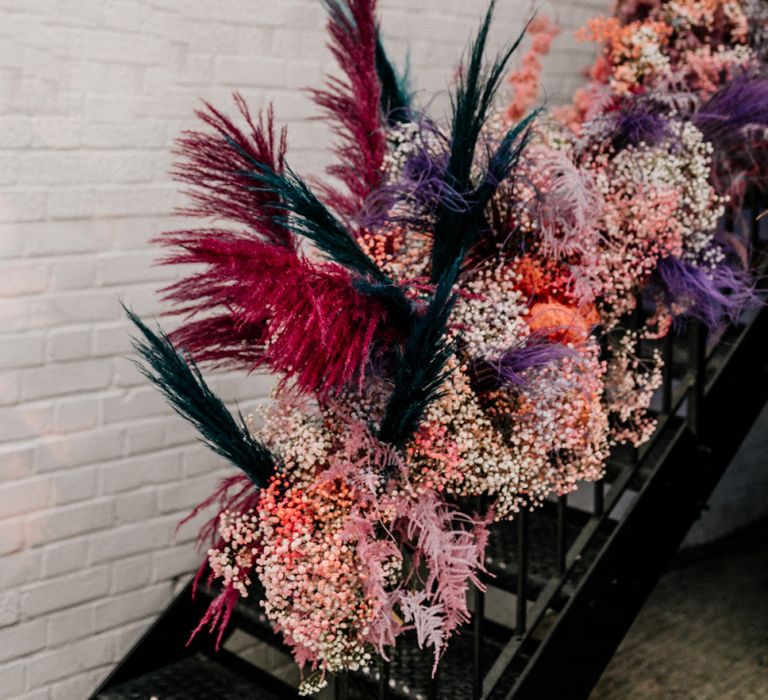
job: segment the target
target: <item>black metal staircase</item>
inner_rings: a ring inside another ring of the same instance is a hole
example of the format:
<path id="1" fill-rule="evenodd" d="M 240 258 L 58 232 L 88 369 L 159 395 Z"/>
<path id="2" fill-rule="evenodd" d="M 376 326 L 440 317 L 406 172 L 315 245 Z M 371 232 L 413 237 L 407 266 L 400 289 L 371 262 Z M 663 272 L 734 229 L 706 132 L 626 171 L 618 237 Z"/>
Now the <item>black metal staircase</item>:
<path id="1" fill-rule="evenodd" d="M 487 594 L 473 593 L 474 619 L 451 643 L 436 678 L 430 678 L 431 660 L 407 636 L 400 641 L 389 662 L 376 665 L 367 672 L 340 676 L 326 696 L 340 699 L 387 698 L 456 699 L 587 698 L 642 605 L 667 566 L 768 399 L 768 307 L 755 310 L 717 336 L 709 338 L 698 323 L 660 342 L 666 360 L 664 383 L 656 402 L 658 429 L 642 450 L 619 450 L 613 455 L 606 479 L 493 528 L 486 562 L 492 577 Z M 189 584 L 92 697 L 107 700 L 134 698 L 292 698 L 295 689 L 230 650 L 214 651 L 212 639 L 200 634 L 191 646 L 185 647 L 191 627 L 202 617 L 213 593 L 204 591 L 193 601 Z M 283 648 L 253 597 L 240 602 L 230 626 L 276 649 Z M 768 271 L 755 210 L 750 216 L 756 268 L 761 276 Z"/>

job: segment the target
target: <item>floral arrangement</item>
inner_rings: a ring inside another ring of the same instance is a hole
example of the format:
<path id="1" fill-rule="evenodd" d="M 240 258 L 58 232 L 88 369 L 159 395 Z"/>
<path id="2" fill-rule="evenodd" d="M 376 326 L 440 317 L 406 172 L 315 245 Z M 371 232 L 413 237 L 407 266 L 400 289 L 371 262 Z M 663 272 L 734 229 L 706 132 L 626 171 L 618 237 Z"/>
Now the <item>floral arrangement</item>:
<path id="1" fill-rule="evenodd" d="M 702 132 L 703 138 L 712 146 L 714 162 L 713 183 L 720 194 L 741 198 L 749 184 L 765 185 L 765 123 L 766 97 L 765 64 L 768 28 L 768 10 L 763 3 L 750 0 L 626 0 L 619 3 L 616 14 L 608 18 L 596 18 L 576 34 L 581 41 L 599 41 L 602 50 L 590 71 L 591 83 L 576 93 L 572 106 L 559 111 L 559 117 L 575 131 L 602 115 L 622 115 L 620 125 L 626 139 L 653 141 L 665 136 L 667 120 L 686 119 Z"/>
<path id="2" fill-rule="evenodd" d="M 718 325 L 751 302 L 749 278 L 717 227 L 757 129 L 766 129 L 768 110 L 740 103 L 734 90 L 768 100 L 757 43 L 750 43 L 747 6 L 737 2 L 644 2 L 590 25 L 587 35 L 605 45 L 584 98 L 549 121 L 536 108 L 540 63 L 558 29 L 542 18 L 528 25 L 534 43 L 510 79 L 510 105 L 504 106 L 500 89 L 522 35 L 489 62 L 485 56 L 493 1 L 458 71 L 448 121 L 434 120 L 418 107 L 380 40 L 373 0 L 328 0 L 330 45 L 342 73 L 311 94 L 334 128 L 337 158 L 326 181 L 312 187 L 287 164 L 287 132 L 275 129 L 272 109 L 255 117 L 236 95 L 242 126 L 209 104 L 197 114 L 205 126 L 180 138 L 175 176 L 188 187 L 190 204 L 183 214 L 207 220 L 201 227 L 164 234 L 158 241 L 169 250 L 164 263 L 192 265 L 191 272 L 164 292 L 183 321 L 171 335 L 152 330 L 133 314 L 146 374 L 215 451 L 239 468 L 199 509 L 218 504 L 218 513 L 200 533 L 210 550 L 198 576 L 220 584 L 220 593 L 199 626 L 222 632 L 239 598 L 259 594 L 265 613 L 307 671 L 300 691 L 308 694 L 324 686 L 327 674 L 367 666 L 410 629 L 433 652 L 436 666 L 453 633 L 470 618 L 466 596 L 471 585 L 482 589 L 488 525 L 601 477 L 610 448 L 620 442 L 642 443 L 654 428 L 645 412 L 660 378 L 660 360 L 640 359 L 636 347 L 641 338 L 660 337 L 684 313 Z M 267 371 L 280 377 L 270 407 L 249 417 L 231 413 L 207 385 L 198 366 Z M 629 330 L 627 316 L 646 311 L 646 322 Z"/>
<path id="3" fill-rule="evenodd" d="M 530 232 L 530 245 L 571 274 L 570 289 L 580 302 L 593 304 L 598 312 L 607 365 L 604 400 L 613 428 L 612 441 L 645 442 L 655 427 L 646 414 L 653 392 L 660 385 L 662 364 L 658 350 L 640 359 L 639 343 L 664 337 L 677 318 L 693 317 L 714 330 L 756 301 L 746 267 L 748 242 L 723 227 L 724 213 L 736 211 L 748 190 L 765 190 L 768 161 L 765 144 L 768 133 L 768 81 L 765 72 L 764 36 L 768 21 L 765 5 L 739 1 L 640 0 L 619 3 L 614 17 L 592 19 L 576 38 L 599 42 L 601 49 L 589 73 L 592 81 L 576 93 L 572 105 L 554 109 L 552 120 L 539 119 L 522 163 L 529 176 L 520 180 L 517 199 L 536 204 L 523 212 L 518 223 Z M 527 106 L 536 101 L 539 74 L 532 74 L 522 91 Z M 513 95 L 506 117 L 515 114 L 521 95 L 518 73 L 511 76 Z M 531 49 L 548 44 L 536 36 Z"/>

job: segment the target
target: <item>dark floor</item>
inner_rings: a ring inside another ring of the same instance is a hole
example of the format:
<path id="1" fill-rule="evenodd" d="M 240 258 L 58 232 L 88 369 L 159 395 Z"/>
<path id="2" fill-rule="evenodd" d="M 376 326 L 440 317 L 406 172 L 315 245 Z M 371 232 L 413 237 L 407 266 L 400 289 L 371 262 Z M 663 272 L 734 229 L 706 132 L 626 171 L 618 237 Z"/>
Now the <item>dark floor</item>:
<path id="1" fill-rule="evenodd" d="M 681 554 L 668 574 L 662 578 L 591 696 L 591 700 L 642 700 L 672 698 L 703 700 L 768 700 L 768 520 L 723 541 Z"/>

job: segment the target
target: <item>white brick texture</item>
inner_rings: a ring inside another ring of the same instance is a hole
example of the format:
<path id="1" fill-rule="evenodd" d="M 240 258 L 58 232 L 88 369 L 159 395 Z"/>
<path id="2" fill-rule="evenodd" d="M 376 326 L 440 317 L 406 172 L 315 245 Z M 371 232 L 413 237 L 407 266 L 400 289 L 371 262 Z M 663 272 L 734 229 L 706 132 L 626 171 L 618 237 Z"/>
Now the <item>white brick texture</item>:
<path id="1" fill-rule="evenodd" d="M 202 97 L 231 111 L 230 91 L 238 88 L 255 110 L 273 100 L 279 121 L 288 124 L 290 162 L 303 173 L 319 174 L 327 161 L 328 130 L 321 123 L 306 121 L 315 111 L 301 87 L 317 84 L 330 65 L 320 0 L 3 0 L 0 4 L 0 697 L 78 700 L 87 696 L 170 599 L 175 587 L 200 561 L 193 545 L 194 523 L 174 535 L 175 526 L 228 469 L 202 448 L 133 367 L 120 300 L 150 319 L 162 309 L 155 291 L 174 278 L 175 270 L 154 266 L 150 237 L 173 227 L 171 212 L 182 201 L 168 175 L 174 137 L 194 125 L 193 112 Z M 434 110 L 446 109 L 446 88 L 459 56 L 485 5 L 485 0 L 380 0 L 385 37 L 399 61 L 409 52 L 419 94 L 426 99 L 438 90 Z M 591 55 L 569 38 L 574 28 L 608 5 L 601 0 L 561 1 L 541 8 L 562 23 L 565 32 L 546 61 L 545 88 L 551 103 L 568 99 Z M 231 375 L 216 377 L 213 386 L 245 408 L 265 398 L 270 381 Z M 525 0 L 499 0 L 494 43 L 516 34 L 536 4 Z"/>

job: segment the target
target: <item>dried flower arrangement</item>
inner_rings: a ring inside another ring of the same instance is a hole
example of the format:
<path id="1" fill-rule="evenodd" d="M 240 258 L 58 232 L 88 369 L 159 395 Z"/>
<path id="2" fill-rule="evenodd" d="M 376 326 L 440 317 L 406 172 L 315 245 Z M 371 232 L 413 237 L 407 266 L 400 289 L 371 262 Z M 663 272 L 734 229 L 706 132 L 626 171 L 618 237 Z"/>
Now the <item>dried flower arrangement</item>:
<path id="1" fill-rule="evenodd" d="M 752 302 L 749 276 L 717 224 L 729 200 L 765 174 L 764 154 L 755 146 L 768 126 L 768 82 L 762 75 L 760 33 L 749 34 L 751 2 L 681 0 L 625 5 L 610 19 L 593 21 L 583 35 L 603 43 L 589 87 L 549 120 L 536 109 L 540 63 L 558 29 L 546 19 L 529 23 L 533 45 L 509 80 L 512 92 L 508 106 L 498 95 L 520 36 L 490 62 L 485 58 L 493 1 L 455 78 L 448 122 L 433 119 L 419 108 L 381 43 L 373 0 L 327 0 L 331 49 L 342 74 L 311 94 L 334 128 L 337 158 L 326 181 L 313 189 L 286 162 L 286 130 L 276 131 L 272 110 L 254 117 L 236 95 L 242 127 L 209 104 L 197 114 L 205 126 L 180 138 L 175 176 L 190 189 L 187 215 L 209 221 L 204 226 L 162 235 L 169 265 L 191 264 L 193 271 L 164 291 L 183 323 L 171 335 L 153 331 L 132 313 L 146 374 L 214 450 L 240 469 L 201 508 L 217 503 L 220 511 L 200 535 L 211 545 L 200 573 L 222 589 L 199 626 L 222 632 L 236 603 L 257 585 L 265 612 L 307 672 L 301 690 L 308 694 L 325 685 L 326 674 L 366 666 L 408 630 L 439 659 L 451 636 L 469 618 L 468 587 L 482 587 L 489 524 L 576 488 L 579 482 L 600 479 L 612 444 L 645 441 L 654 427 L 646 412 L 660 377 L 660 360 L 637 357 L 638 341 L 666 334 L 675 318 L 688 314 L 716 327 Z M 233 415 L 209 389 L 197 365 L 269 372 L 280 377 L 271 406 L 256 416 Z M 639 327 L 626 327 L 640 297 L 651 312 Z"/>

